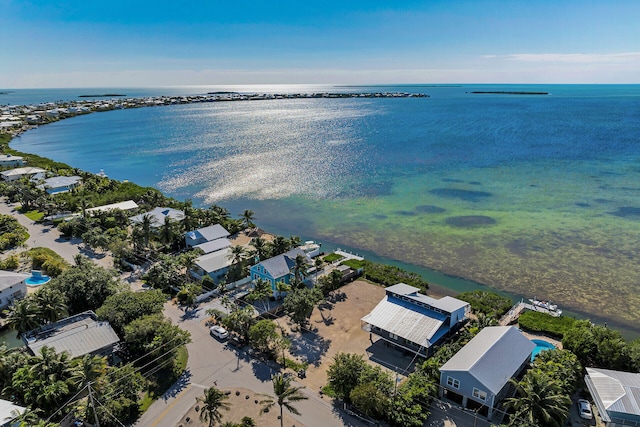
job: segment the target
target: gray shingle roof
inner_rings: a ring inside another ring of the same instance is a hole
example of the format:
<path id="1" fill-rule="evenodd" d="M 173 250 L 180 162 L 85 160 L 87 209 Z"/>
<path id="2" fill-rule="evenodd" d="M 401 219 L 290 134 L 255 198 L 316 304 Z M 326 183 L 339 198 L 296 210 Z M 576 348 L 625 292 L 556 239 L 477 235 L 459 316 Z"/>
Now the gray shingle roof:
<path id="1" fill-rule="evenodd" d="M 640 417 L 640 373 L 632 373 L 603 369 L 592 368 L 586 367 L 587 375 L 586 380 L 600 414 L 603 416 L 603 420 L 610 421 L 604 418 L 609 416 L 602 411 L 608 411 L 634 415 Z"/>
<path id="2" fill-rule="evenodd" d="M 278 278 L 287 275 L 295 265 L 295 260 L 298 254 L 304 256 L 308 263 L 311 263 L 310 259 L 304 251 L 298 248 L 295 248 L 285 253 L 269 259 L 265 260 L 260 263 L 269 274 L 274 278 Z"/>
<path id="3" fill-rule="evenodd" d="M 497 394 L 520 367 L 524 361 L 529 359 L 534 348 L 535 344 L 524 336 L 519 330 L 512 326 L 496 326 L 483 328 L 477 335 L 440 368 L 440 372 L 449 371 L 466 371 L 474 377 L 492 393 Z"/>
<path id="4" fill-rule="evenodd" d="M 40 331 L 31 331 L 23 335 L 23 339 L 34 354 L 38 354 L 41 348 L 45 346 L 52 347 L 59 353 L 66 351 L 74 358 L 95 352 L 118 343 L 120 340 L 107 321 L 97 321 L 94 313 L 86 312 L 62 320 L 51 325 Z"/>

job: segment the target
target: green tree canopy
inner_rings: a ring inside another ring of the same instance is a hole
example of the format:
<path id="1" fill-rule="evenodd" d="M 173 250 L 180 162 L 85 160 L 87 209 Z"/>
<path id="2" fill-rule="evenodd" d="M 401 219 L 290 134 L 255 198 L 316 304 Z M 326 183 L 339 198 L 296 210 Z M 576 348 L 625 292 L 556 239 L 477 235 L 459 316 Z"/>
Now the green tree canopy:
<path id="1" fill-rule="evenodd" d="M 190 341 L 190 333 L 172 324 L 169 320 L 158 314 L 151 314 L 134 320 L 124 327 L 124 341 L 132 359 L 138 358 L 142 356 L 146 356 L 142 362 L 158 358 L 161 360 L 174 359 L 177 347 L 186 344 Z"/>
<path id="2" fill-rule="evenodd" d="M 323 297 L 322 292 L 317 288 L 310 288 L 304 287 L 302 288 L 297 288 L 292 290 L 285 296 L 283 304 L 284 309 L 289 315 L 294 322 L 302 326 L 307 322 L 307 320 L 311 315 L 315 306 Z"/>
<path id="3" fill-rule="evenodd" d="M 97 316 L 102 320 L 107 320 L 117 333 L 120 335 L 124 332 L 124 327 L 134 320 L 141 317 L 148 315 L 161 313 L 167 298 L 160 290 L 150 290 L 143 292 L 134 292 L 130 290 L 126 290 L 110 296 L 109 296 L 101 307 L 96 311 Z"/>

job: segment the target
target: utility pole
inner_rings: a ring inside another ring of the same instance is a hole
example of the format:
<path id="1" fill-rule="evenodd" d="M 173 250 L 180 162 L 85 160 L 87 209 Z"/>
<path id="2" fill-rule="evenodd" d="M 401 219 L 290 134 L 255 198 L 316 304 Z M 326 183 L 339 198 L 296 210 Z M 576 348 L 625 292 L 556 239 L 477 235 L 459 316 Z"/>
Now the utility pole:
<path id="1" fill-rule="evenodd" d="M 100 425 L 97 416 L 95 404 L 93 398 L 92 393 L 91 382 L 87 384 L 88 389 L 88 393 L 90 402 L 90 406 L 92 407 L 94 415 L 96 427 L 100 427 Z"/>

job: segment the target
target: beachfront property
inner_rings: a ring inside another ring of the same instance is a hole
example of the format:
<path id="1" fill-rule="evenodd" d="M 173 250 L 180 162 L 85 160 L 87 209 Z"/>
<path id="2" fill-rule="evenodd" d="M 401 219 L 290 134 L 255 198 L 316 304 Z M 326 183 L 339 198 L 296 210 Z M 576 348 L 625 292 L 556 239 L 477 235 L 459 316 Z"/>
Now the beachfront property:
<path id="1" fill-rule="evenodd" d="M 0 167 L 4 168 L 5 167 L 11 167 L 22 166 L 26 164 L 27 163 L 25 159 L 23 157 L 9 154 L 1 154 L 0 157 Z"/>
<path id="2" fill-rule="evenodd" d="M 44 190 L 49 194 L 52 195 L 69 192 L 80 185 L 82 181 L 82 178 L 78 176 L 58 176 L 45 179 L 43 183 L 37 185 L 37 188 Z"/>
<path id="3" fill-rule="evenodd" d="M 131 200 L 105 205 L 97 207 L 85 209 L 87 213 L 92 214 L 98 212 L 108 212 L 116 210 L 126 211 L 136 209 L 139 207 L 137 203 Z"/>
<path id="4" fill-rule="evenodd" d="M 524 336 L 518 329 L 512 326 L 496 326 L 484 328 L 470 341 L 440 368 L 440 396 L 459 404 L 464 408 L 472 410 L 491 420 L 495 409 L 505 398 L 516 392 L 509 379 L 518 378 L 530 362 L 535 344 Z"/>
<path id="5" fill-rule="evenodd" d="M 22 334 L 22 339 L 31 355 L 37 355 L 44 346 L 53 347 L 57 353 L 68 352 L 72 358 L 80 357 L 87 354 L 103 356 L 111 356 L 120 340 L 115 332 L 107 321 L 98 321 L 95 312 L 87 311 Z"/>
<path id="6" fill-rule="evenodd" d="M 19 406 L 8 400 L 0 399 L 0 427 L 7 427 L 16 425 L 20 425 L 12 422 L 26 411 L 26 407 Z"/>
<path id="7" fill-rule="evenodd" d="M 151 211 L 130 217 L 130 222 L 134 224 L 139 224 L 143 222 L 143 218 L 148 215 L 152 218 L 151 224 L 151 228 L 155 229 L 160 228 L 164 224 L 166 219 L 168 218 L 175 221 L 180 221 L 184 220 L 185 215 L 183 211 L 171 208 L 165 207 L 157 207 Z"/>
<path id="8" fill-rule="evenodd" d="M 277 283 L 287 284 L 291 284 L 294 274 L 293 270 L 296 264 L 296 257 L 299 255 L 303 256 L 308 266 L 313 265 L 310 257 L 300 248 L 294 248 L 286 253 L 264 260 L 250 267 L 250 276 L 253 282 L 259 279 L 267 281 L 271 284 L 272 292 L 272 297 L 278 297 L 287 294 L 277 290 Z"/>
<path id="9" fill-rule="evenodd" d="M 223 249 L 200 256 L 194 260 L 194 266 L 190 272 L 193 277 L 199 280 L 208 275 L 215 283 L 219 283 L 224 277 L 232 263 L 233 256 L 230 247 Z"/>
<path id="10" fill-rule="evenodd" d="M 585 379 L 586 384 L 605 427 L 640 426 L 640 373 L 634 373 L 587 367 Z"/>
<path id="11" fill-rule="evenodd" d="M 0 309 L 3 309 L 11 305 L 14 300 L 25 297 L 27 293 L 27 288 L 26 281 L 31 275 L 29 274 L 17 273 L 9 271 L 0 270 Z"/>
<path id="12" fill-rule="evenodd" d="M 438 299 L 419 293 L 420 289 L 403 283 L 399 283 L 385 289 L 385 296 L 370 313 L 362 318 L 362 329 L 381 338 L 396 348 L 425 357 L 429 355 L 434 345 L 439 343 L 452 333 L 458 330 L 467 321 L 470 310 L 470 304 L 449 296 Z"/>
<path id="13" fill-rule="evenodd" d="M 21 167 L 1 172 L 0 175 L 4 181 L 14 181 L 19 179 L 25 176 L 29 176 L 33 179 L 44 179 L 45 175 L 45 170 L 41 168 L 35 167 Z"/>
<path id="14" fill-rule="evenodd" d="M 187 232 L 185 235 L 185 241 L 188 248 L 200 245 L 220 239 L 226 239 L 231 235 L 221 224 L 216 224 L 210 226 Z M 212 251 L 205 251 L 205 253 L 214 252 Z"/>

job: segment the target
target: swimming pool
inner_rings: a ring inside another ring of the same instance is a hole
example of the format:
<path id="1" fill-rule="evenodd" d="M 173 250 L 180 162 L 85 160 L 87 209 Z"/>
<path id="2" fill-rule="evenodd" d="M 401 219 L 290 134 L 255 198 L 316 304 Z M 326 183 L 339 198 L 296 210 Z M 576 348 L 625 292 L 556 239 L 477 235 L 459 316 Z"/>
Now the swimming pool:
<path id="1" fill-rule="evenodd" d="M 533 361 L 538 354 L 542 351 L 550 350 L 556 348 L 554 345 L 546 341 L 538 339 L 533 339 L 531 340 L 535 345 L 536 343 L 536 347 L 533 349 L 531 357 L 531 361 Z"/>
<path id="2" fill-rule="evenodd" d="M 25 278 L 25 283 L 30 286 L 39 286 L 44 284 L 50 281 L 51 279 L 52 278 L 46 275 L 36 276 L 32 275 L 32 276 L 26 279 Z"/>

